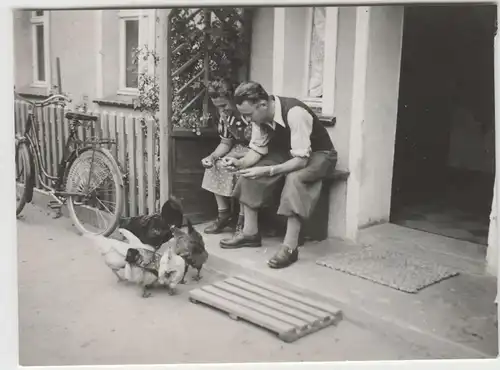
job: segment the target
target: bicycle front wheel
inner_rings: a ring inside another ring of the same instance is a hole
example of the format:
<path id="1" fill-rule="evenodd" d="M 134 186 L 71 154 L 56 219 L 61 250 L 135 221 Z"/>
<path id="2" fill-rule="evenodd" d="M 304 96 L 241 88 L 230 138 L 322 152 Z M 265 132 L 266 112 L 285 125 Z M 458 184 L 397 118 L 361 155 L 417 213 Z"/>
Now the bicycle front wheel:
<path id="1" fill-rule="evenodd" d="M 122 213 L 123 205 L 123 188 L 121 172 L 113 157 L 103 149 L 89 149 L 80 154 L 71 165 L 67 177 L 66 190 L 71 193 L 78 193 L 82 195 L 72 195 L 68 197 L 68 210 L 75 227 L 82 233 L 86 233 L 107 236 L 113 233 L 117 226 Z"/>
<path id="2" fill-rule="evenodd" d="M 15 155 L 16 163 L 15 170 L 16 168 L 16 216 L 18 216 L 22 211 L 27 201 L 28 191 L 30 186 L 32 186 L 29 181 L 31 174 L 32 167 L 31 169 L 30 153 L 27 144 L 23 142 L 24 143 L 16 143 L 16 151 Z"/>

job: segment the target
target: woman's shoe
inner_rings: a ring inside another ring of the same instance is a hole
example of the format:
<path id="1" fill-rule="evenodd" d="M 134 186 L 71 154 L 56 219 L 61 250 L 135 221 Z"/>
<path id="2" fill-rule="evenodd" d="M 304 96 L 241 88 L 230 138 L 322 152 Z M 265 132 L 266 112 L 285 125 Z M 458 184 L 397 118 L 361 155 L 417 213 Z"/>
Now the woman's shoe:
<path id="1" fill-rule="evenodd" d="M 230 225 L 232 218 L 230 214 L 222 216 L 220 214 L 219 217 L 212 224 L 205 228 L 204 233 L 209 234 L 219 234 L 223 232 L 226 227 Z"/>

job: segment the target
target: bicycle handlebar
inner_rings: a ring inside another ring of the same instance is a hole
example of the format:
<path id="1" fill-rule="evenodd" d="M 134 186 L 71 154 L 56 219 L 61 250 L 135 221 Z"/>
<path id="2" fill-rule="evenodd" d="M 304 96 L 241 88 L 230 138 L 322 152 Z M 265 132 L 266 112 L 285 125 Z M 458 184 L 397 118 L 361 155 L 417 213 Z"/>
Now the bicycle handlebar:
<path id="1" fill-rule="evenodd" d="M 68 97 L 64 95 L 60 94 L 55 94 L 50 96 L 46 99 L 42 101 L 36 102 L 34 102 L 25 98 L 21 96 L 17 93 L 15 93 L 16 97 L 36 107 L 41 107 L 49 105 L 53 103 L 58 103 L 60 104 L 61 102 L 66 103 L 70 103 L 72 100 Z"/>

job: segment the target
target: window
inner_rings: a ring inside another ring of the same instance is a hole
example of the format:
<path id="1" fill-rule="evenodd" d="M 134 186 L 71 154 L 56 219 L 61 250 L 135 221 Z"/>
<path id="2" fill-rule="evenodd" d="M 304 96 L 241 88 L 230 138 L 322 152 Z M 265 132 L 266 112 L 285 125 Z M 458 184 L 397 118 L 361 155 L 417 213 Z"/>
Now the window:
<path id="1" fill-rule="evenodd" d="M 306 86 L 305 96 L 311 100 L 316 100 L 320 101 L 323 95 L 323 70 L 325 50 L 325 35 L 326 7 L 315 7 L 310 9 L 307 41 L 308 45 L 307 50 L 307 54 L 305 88 Z"/>
<path id="2" fill-rule="evenodd" d="M 32 11 L 31 19 L 32 29 L 32 42 L 33 64 L 33 85 L 36 86 L 43 87 L 47 86 L 50 80 L 49 75 L 49 66 L 48 45 L 48 22 L 47 20 L 48 12 L 41 10 Z"/>
<path id="3" fill-rule="evenodd" d="M 298 97 L 316 111 L 326 116 L 335 115 L 335 83 L 337 51 L 338 7 L 304 7 L 274 8 L 273 62 L 273 89 L 275 93 Z M 287 78 L 290 74 L 298 78 L 293 79 Z"/>
<path id="4" fill-rule="evenodd" d="M 151 29 L 147 23 L 149 20 L 153 20 L 154 26 L 154 11 L 128 10 L 122 10 L 119 12 L 120 22 L 120 36 L 119 59 L 120 64 L 119 73 L 119 94 L 137 94 L 139 71 L 144 69 L 144 64 L 141 59 L 138 66 L 134 61 L 135 50 L 145 45 L 154 45 L 154 31 L 151 35 Z"/>
<path id="5" fill-rule="evenodd" d="M 323 78 L 324 52 L 325 24 L 325 7 L 320 8 L 316 7 L 312 9 L 312 15 L 310 35 L 309 37 L 310 41 L 309 55 L 307 96 L 314 98 L 322 98 Z"/>
<path id="6" fill-rule="evenodd" d="M 338 7 L 315 7 L 309 9 L 309 22 L 306 32 L 306 55 L 304 87 L 303 93 L 304 99 L 311 107 L 319 109 L 323 114 L 334 115 L 336 62 L 337 48 L 338 14 Z M 323 66 L 328 66 L 327 70 Z"/>
<path id="7" fill-rule="evenodd" d="M 125 60 L 125 88 L 137 88 L 137 67 L 133 60 L 134 52 L 138 47 L 139 31 L 139 26 L 138 28 L 139 20 L 125 20 L 125 55 L 121 55 Z"/>

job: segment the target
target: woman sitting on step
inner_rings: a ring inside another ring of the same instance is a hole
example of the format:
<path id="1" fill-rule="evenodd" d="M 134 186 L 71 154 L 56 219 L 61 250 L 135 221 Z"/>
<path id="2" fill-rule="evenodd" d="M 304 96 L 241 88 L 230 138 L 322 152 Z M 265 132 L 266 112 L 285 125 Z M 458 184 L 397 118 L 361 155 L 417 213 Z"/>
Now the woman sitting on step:
<path id="1" fill-rule="evenodd" d="M 222 165 L 221 159 L 224 157 L 241 158 L 246 154 L 251 137 L 252 129 L 252 125 L 249 123 L 240 115 L 233 102 L 234 86 L 227 80 L 222 79 L 211 82 L 208 88 L 208 92 L 212 102 L 218 111 L 219 115 L 218 131 L 221 139 L 220 143 L 214 151 L 207 157 L 202 160 L 202 164 L 206 168 L 202 184 L 202 188 L 214 194 L 218 208 L 218 216 L 216 220 L 203 231 L 208 234 L 219 234 L 228 226 L 232 223 L 233 219 L 231 209 L 231 196 L 238 177 L 235 172 Z M 240 207 L 240 214 L 236 226 L 236 232 L 243 224 L 242 206 Z"/>

